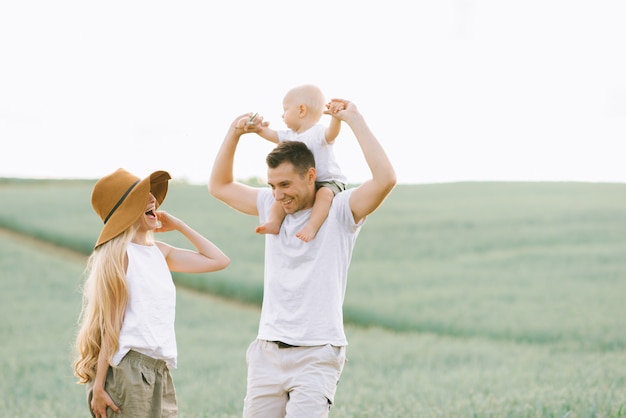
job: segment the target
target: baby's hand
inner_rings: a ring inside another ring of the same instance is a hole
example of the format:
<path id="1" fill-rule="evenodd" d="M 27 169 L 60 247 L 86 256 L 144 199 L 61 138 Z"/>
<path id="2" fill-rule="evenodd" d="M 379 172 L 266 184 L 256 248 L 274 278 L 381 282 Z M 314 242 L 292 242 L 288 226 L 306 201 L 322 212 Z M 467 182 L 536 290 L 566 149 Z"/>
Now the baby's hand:
<path id="1" fill-rule="evenodd" d="M 333 98 L 326 106 L 328 109 L 324 111 L 324 114 L 330 115 L 334 118 L 344 121 L 348 122 L 354 118 L 358 113 L 356 106 L 351 102 L 347 100 L 338 98 Z"/>
<path id="2" fill-rule="evenodd" d="M 326 106 L 329 111 L 330 114 L 335 114 L 340 111 L 345 110 L 345 104 L 341 102 L 332 101 L 328 103 L 327 102 Z"/>
<path id="3" fill-rule="evenodd" d="M 238 119 L 235 123 L 235 129 L 241 130 L 245 132 L 257 132 L 263 127 L 267 127 L 269 124 L 269 122 L 264 121 L 262 116 L 260 116 L 256 113 L 247 113 Z"/>

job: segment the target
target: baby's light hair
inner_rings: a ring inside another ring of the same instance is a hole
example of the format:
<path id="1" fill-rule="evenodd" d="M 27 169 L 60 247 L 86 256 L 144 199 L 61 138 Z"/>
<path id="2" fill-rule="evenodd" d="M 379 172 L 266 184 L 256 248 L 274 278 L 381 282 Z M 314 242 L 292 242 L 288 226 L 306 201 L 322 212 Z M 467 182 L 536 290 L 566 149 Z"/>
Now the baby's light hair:
<path id="1" fill-rule="evenodd" d="M 312 118 L 318 121 L 321 119 L 325 108 L 326 101 L 323 93 L 320 88 L 312 84 L 304 84 L 291 89 L 287 94 L 295 98 L 296 103 L 305 105 Z"/>

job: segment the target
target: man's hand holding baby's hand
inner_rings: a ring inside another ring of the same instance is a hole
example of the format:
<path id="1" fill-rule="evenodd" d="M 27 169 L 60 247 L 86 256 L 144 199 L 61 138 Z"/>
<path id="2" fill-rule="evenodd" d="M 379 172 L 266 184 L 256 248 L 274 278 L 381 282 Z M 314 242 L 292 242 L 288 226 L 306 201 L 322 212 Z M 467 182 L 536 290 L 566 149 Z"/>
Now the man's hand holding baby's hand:
<path id="1" fill-rule="evenodd" d="M 329 110 L 325 113 L 333 115 L 340 111 L 345 110 L 345 106 L 343 102 L 333 101 L 330 102 L 326 104 L 326 108 Z"/>
<path id="2" fill-rule="evenodd" d="M 252 113 L 250 112 L 239 117 L 234 124 L 234 128 L 239 131 L 243 131 L 243 133 L 258 132 L 264 127 L 269 126 L 269 122 L 263 121 L 263 117 L 258 115 L 258 113 Z"/>

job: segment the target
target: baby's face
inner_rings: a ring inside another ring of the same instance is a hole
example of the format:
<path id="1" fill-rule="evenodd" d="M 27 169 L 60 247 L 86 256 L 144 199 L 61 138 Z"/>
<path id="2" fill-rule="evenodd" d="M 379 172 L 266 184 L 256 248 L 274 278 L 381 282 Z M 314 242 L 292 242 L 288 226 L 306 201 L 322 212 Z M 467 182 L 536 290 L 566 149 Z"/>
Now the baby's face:
<path id="1" fill-rule="evenodd" d="M 288 95 L 283 101 L 283 110 L 282 119 L 285 124 L 289 129 L 297 131 L 300 125 L 300 120 L 299 107 L 296 101 L 291 99 Z"/>

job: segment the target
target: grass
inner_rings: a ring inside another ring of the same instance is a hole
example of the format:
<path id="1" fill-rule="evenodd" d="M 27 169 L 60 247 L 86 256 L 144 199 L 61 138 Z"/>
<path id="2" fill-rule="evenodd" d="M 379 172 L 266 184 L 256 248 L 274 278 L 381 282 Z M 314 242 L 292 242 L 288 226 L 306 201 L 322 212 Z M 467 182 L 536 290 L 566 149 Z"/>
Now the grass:
<path id="1" fill-rule="evenodd" d="M 625 377 L 620 366 L 623 362 L 623 351 L 601 352 L 562 345 L 542 345 L 495 341 L 489 339 L 449 337 L 426 333 L 398 333 L 378 328 L 365 328 L 348 326 L 348 362 L 338 390 L 333 416 L 344 417 L 549 417 L 612 417 L 623 416 Z M 82 261 L 0 234 L 0 268 L 11 273 L 11 280 L 0 281 L 0 313 L 5 320 L 0 328 L 0 371 L 3 377 L 0 381 L 0 417 L 72 417 L 85 416 L 84 388 L 76 384 L 71 372 L 71 347 L 80 300 L 79 289 Z M 245 350 L 257 331 L 258 312 L 256 308 L 228 302 L 196 292 L 178 288 L 177 331 L 179 347 L 179 368 L 173 371 L 182 417 L 239 417 L 245 389 Z"/>
<path id="2" fill-rule="evenodd" d="M 618 184 L 521 183 L 501 184 L 465 184 L 400 186 L 369 220 L 359 239 L 352 264 L 346 305 L 349 362 L 342 376 L 332 416 L 349 417 L 626 417 L 626 376 L 623 372 L 625 341 L 623 322 L 626 310 L 621 301 L 626 291 L 626 210 L 626 186 Z M 208 196 L 204 187 L 173 183 L 165 207 L 216 241 L 234 260 L 226 271 L 204 276 L 178 276 L 177 332 L 179 348 L 179 368 L 173 372 L 183 417 L 239 417 L 245 389 L 245 349 L 256 334 L 262 267 L 262 240 L 252 232 L 257 220 L 236 213 Z M 84 259 L 4 233 L 0 235 L 0 313 L 5 320 L 0 327 L 0 416 L 14 417 L 49 416 L 68 417 L 85 416 L 84 390 L 71 375 L 71 344 L 80 303 L 79 291 Z M 0 181 L 0 225 L 88 254 L 101 225 L 89 206 L 90 182 Z M 190 285 L 237 299 L 229 301 L 185 288 Z M 176 242 L 174 233 L 166 240 Z"/>

